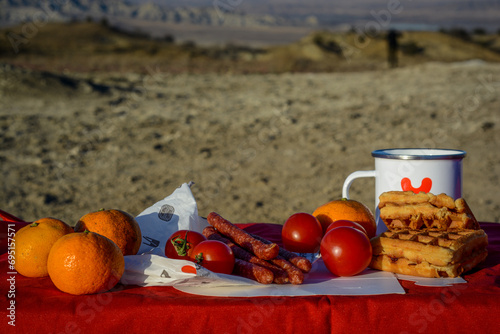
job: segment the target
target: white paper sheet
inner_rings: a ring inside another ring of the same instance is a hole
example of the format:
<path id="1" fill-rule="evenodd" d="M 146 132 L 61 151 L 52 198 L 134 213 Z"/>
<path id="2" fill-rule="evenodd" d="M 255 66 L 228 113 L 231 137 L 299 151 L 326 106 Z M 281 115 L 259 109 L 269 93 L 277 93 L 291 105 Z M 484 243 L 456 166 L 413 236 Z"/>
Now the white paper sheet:
<path id="1" fill-rule="evenodd" d="M 450 286 L 454 284 L 467 283 L 467 281 L 461 277 L 451 278 L 430 278 L 414 276 L 405 275 L 399 274 L 395 274 L 398 279 L 411 281 L 415 282 L 415 285 L 423 286 L 428 287 L 443 287 Z"/>
<path id="2" fill-rule="evenodd" d="M 203 286 L 173 286 L 177 289 L 184 292 L 199 295 L 225 297 L 250 297 L 273 296 L 299 296 L 322 295 L 369 295 L 392 294 L 402 294 L 406 293 L 393 273 L 378 271 L 368 269 L 358 275 L 350 277 L 337 277 L 332 275 L 326 268 L 321 258 L 314 263 L 311 272 L 306 275 L 304 283 L 300 285 L 293 285 L 289 284 L 283 285 L 274 284 L 266 285 L 247 285 L 216 287 L 212 287 L 208 284 Z"/>

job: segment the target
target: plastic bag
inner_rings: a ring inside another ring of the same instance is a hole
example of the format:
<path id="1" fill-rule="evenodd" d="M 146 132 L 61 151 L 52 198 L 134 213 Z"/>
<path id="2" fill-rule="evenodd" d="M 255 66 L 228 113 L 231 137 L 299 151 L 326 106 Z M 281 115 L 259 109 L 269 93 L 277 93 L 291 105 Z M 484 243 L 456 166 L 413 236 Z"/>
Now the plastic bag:
<path id="1" fill-rule="evenodd" d="M 190 189 L 192 183 L 184 183 L 170 195 L 141 212 L 136 218 L 141 230 L 142 236 L 142 244 L 137 254 L 152 253 L 165 256 L 165 248 L 167 240 L 175 231 L 182 230 L 191 230 L 201 232 L 208 224 L 205 219 L 199 217 L 196 201 Z"/>
<path id="2" fill-rule="evenodd" d="M 149 286 L 200 286 L 213 287 L 243 285 L 258 285 L 259 283 L 246 278 L 230 275 L 215 273 L 193 262 L 185 260 L 171 259 L 154 254 L 140 254 L 142 255 L 125 256 L 125 272 L 121 279 L 122 284 L 130 285 Z"/>

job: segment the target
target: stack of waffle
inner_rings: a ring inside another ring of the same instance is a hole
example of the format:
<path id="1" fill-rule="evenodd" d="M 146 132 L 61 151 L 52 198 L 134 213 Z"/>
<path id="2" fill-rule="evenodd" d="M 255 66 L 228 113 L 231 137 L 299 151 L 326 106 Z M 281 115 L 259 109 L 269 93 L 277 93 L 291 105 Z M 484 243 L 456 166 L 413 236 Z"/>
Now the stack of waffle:
<path id="1" fill-rule="evenodd" d="M 477 221 L 464 199 L 460 198 L 456 200 L 444 194 L 436 195 L 421 192 L 416 195 L 412 192 L 391 191 L 382 194 L 379 199 L 380 217 L 389 230 L 372 239 L 373 257 L 370 267 L 376 269 L 409 275 L 428 277 L 456 277 L 473 268 L 487 257 L 487 235 L 481 230 Z"/>

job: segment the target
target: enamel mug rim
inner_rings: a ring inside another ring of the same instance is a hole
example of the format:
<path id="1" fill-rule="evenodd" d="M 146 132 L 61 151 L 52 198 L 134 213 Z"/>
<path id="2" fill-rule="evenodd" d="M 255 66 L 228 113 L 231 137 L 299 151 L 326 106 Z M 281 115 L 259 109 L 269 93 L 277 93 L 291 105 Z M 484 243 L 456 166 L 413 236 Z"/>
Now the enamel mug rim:
<path id="1" fill-rule="evenodd" d="M 453 160 L 458 159 L 462 159 L 466 156 L 466 152 L 462 150 L 452 149 L 430 148 L 394 148 L 390 149 L 384 149 L 376 150 L 372 151 L 372 156 L 375 158 L 391 159 L 404 160 L 445 160 L 449 159 Z"/>

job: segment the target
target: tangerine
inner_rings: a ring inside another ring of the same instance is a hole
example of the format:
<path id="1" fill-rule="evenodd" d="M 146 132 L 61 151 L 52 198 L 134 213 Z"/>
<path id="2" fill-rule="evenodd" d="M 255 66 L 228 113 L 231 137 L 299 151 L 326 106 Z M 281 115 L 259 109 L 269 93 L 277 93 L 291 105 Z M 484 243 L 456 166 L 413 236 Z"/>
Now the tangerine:
<path id="1" fill-rule="evenodd" d="M 376 236 L 376 222 L 373 214 L 367 206 L 360 202 L 350 199 L 343 198 L 341 199 L 334 200 L 322 205 L 315 210 L 313 214 L 320 222 L 325 233 L 329 225 L 335 221 L 340 220 L 349 220 L 358 223 L 365 228 L 366 231 L 369 238 Z"/>
<path id="2" fill-rule="evenodd" d="M 100 234 L 112 240 L 122 251 L 123 255 L 133 255 L 137 254 L 142 240 L 142 236 L 140 228 L 134 217 L 123 211 L 111 209 L 107 210 L 102 210 L 89 213 L 80 218 L 80 219 L 75 226 L 75 232 L 82 232 L 86 230 Z"/>
<path id="3" fill-rule="evenodd" d="M 13 245 L 15 245 L 15 268 L 17 272 L 26 277 L 43 277 L 48 276 L 47 265 L 47 260 L 52 246 L 58 239 L 65 235 L 73 232 L 73 229 L 66 223 L 58 219 L 47 217 L 49 218 L 42 218 L 18 230 L 14 236 Z"/>
<path id="4" fill-rule="evenodd" d="M 53 246 L 49 255 L 47 265 L 49 276 L 56 287 L 60 290 L 67 293 L 75 295 L 90 294 L 108 291 L 114 287 L 119 281 L 123 275 L 125 266 L 123 254 L 118 246 L 108 238 L 99 234 L 89 231 L 85 231 L 80 233 L 74 233 L 61 237 Z"/>

